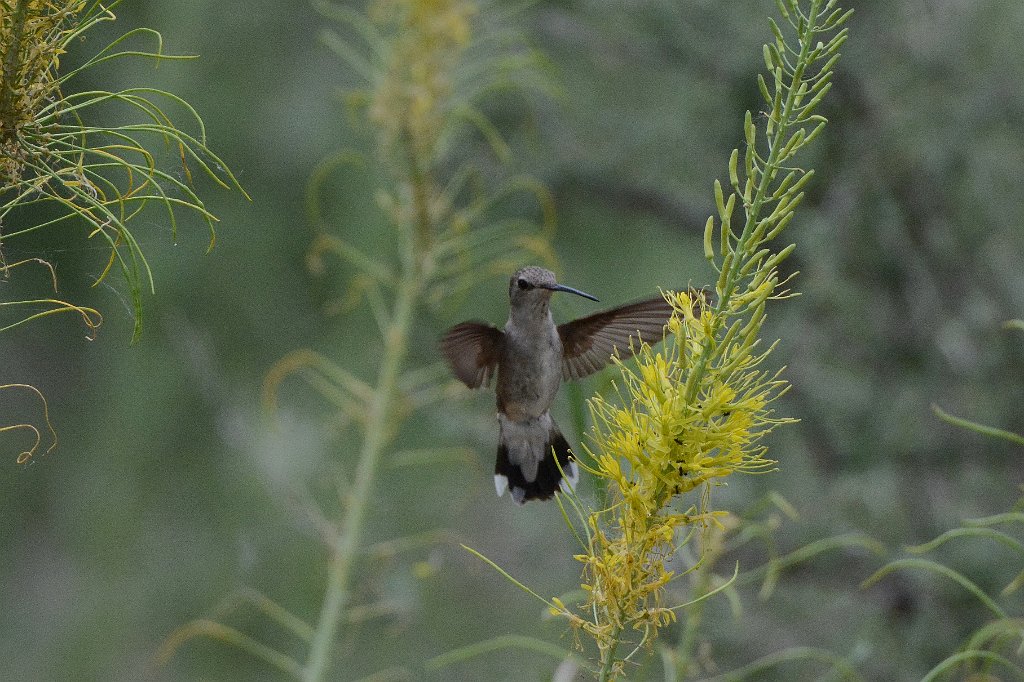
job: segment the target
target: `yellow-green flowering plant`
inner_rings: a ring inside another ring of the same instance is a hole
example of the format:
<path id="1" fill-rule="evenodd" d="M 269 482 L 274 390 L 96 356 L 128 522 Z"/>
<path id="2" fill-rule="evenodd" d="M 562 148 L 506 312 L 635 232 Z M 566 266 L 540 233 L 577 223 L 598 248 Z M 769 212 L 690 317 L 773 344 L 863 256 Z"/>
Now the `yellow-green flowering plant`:
<path id="1" fill-rule="evenodd" d="M 131 29 L 73 68 L 63 68 L 64 57 L 99 24 L 115 20 L 112 10 L 120 1 L 74 0 L 0 0 L 0 272 L 7 277 L 12 269 L 40 261 L 33 259 L 5 262 L 2 247 L 33 232 L 47 230 L 67 241 L 66 233 L 52 229 L 71 223 L 83 224 L 85 237 L 105 241 L 110 253 L 97 285 L 116 267 L 127 282 L 135 318 L 134 339 L 142 332 L 142 290 L 155 288 L 149 264 L 129 224 L 152 203 L 163 209 L 175 238 L 178 212 L 183 208 L 200 216 L 208 226 L 213 247 L 215 220 L 192 185 L 192 168 L 200 169 L 220 187 L 241 189 L 228 167 L 208 147 L 202 118 L 187 102 L 169 92 L 145 86 L 115 90 L 76 90 L 75 85 L 82 75 L 112 60 L 142 58 L 160 61 L 192 58 L 163 54 L 161 34 L 148 28 Z M 92 332 L 103 320 L 97 311 L 52 297 L 0 302 L 0 311 L 12 311 L 14 320 L 0 320 L 0 332 L 51 314 L 69 312 L 78 316 Z M 139 41 L 149 42 L 150 48 L 134 46 Z M 105 124 L 117 118 L 121 123 Z"/>
<path id="2" fill-rule="evenodd" d="M 757 353 L 757 339 L 737 331 L 725 346 L 714 340 L 717 313 L 703 296 L 684 292 L 667 294 L 675 312 L 669 324 L 664 349 L 655 350 L 645 345 L 639 349 L 636 370 L 618 361 L 622 377 L 616 403 L 598 395 L 589 402 L 594 425 L 583 468 L 608 485 L 607 507 L 588 508 L 579 497 L 570 501 L 583 522 L 576 530 L 585 550 L 576 558 L 584 564 L 584 590 L 588 593 L 583 616 L 572 615 L 572 622 L 596 639 L 603 662 L 615 661 L 617 647 L 630 630 L 642 632 L 642 643 L 654 639 L 659 628 L 675 620 L 679 606 L 663 604 L 664 587 L 677 575 L 665 565 L 692 533 L 713 523 L 717 514 L 710 506 L 710 485 L 732 473 L 769 471 L 776 463 L 764 457 L 766 448 L 760 441 L 776 425 L 790 420 L 774 417 L 769 406 L 786 389 L 778 374 L 759 369 L 769 352 Z M 701 500 L 681 507 L 679 498 L 697 489 Z M 705 352 L 718 356 L 702 363 Z M 770 278 L 761 286 L 770 294 Z M 758 326 L 748 324 L 750 335 Z"/>
<path id="3" fill-rule="evenodd" d="M 776 416 L 771 405 L 787 389 L 778 369 L 764 368 L 774 345 L 765 347 L 760 336 L 768 301 L 791 296 L 778 267 L 796 245 L 773 251 L 769 246 L 791 221 L 813 172 L 795 166 L 794 156 L 823 130 L 827 120 L 815 111 L 830 88 L 832 71 L 848 33 L 841 25 L 849 15 L 832 0 L 778 0 L 783 26 L 769 19 L 775 39 L 763 47 L 768 77 L 757 78 L 766 107 L 761 127 L 749 110 L 744 118 L 745 150 L 734 149 L 728 162 L 730 192 L 714 181 L 717 216 L 709 217 L 704 232 L 704 255 L 719 275 L 711 299 L 691 291 L 665 293 L 674 310 L 662 351 L 641 346 L 635 371 L 620 362 L 622 374 L 618 404 L 599 396 L 590 401 L 594 427 L 585 467 L 608 484 L 607 506 L 589 509 L 579 498 L 570 500 L 581 521 L 576 531 L 583 542 L 584 588 L 588 596 L 579 614 L 558 603 L 554 609 L 595 639 L 600 655 L 599 680 L 611 679 L 625 673 L 624 664 L 686 605 L 664 604 L 665 586 L 679 574 L 666 568 L 666 560 L 723 512 L 712 509 L 711 487 L 732 473 L 769 471 L 776 463 L 767 458 L 763 438 L 776 426 L 792 420 Z M 690 492 L 698 492 L 697 501 L 687 501 Z M 742 219 L 733 223 L 738 208 Z M 699 560 L 687 570 L 699 569 Z"/>
<path id="4" fill-rule="evenodd" d="M 142 332 L 142 290 L 155 288 L 149 264 L 129 225 L 152 203 L 164 209 L 174 238 L 181 208 L 199 215 L 208 224 L 212 248 L 215 220 L 192 185 L 192 168 L 202 169 L 218 186 L 241 189 L 225 164 L 208 148 L 202 119 L 188 103 L 171 93 L 147 86 L 115 90 L 75 89 L 81 76 L 112 60 L 142 58 L 159 61 L 191 58 L 163 54 L 161 34 L 148 28 L 132 29 L 73 67 L 67 57 L 101 23 L 113 21 L 117 0 L 105 3 L 94 0 L 0 0 L 0 278 L 9 279 L 35 266 L 48 273 L 53 292 L 0 301 L 0 334 L 52 315 L 70 314 L 82 322 L 92 338 L 104 319 L 98 309 L 66 300 L 58 296 L 58 280 L 53 264 L 36 257 L 5 258 L 6 247 L 41 230 L 64 245 L 77 240 L 66 226 L 82 226 L 81 236 L 104 241 L 110 253 L 94 285 L 104 282 L 115 265 L 126 281 L 135 319 L 133 340 Z M 57 444 L 43 395 L 25 383 L 2 383 L 0 390 L 33 390 L 43 402 L 42 419 L 32 424 L 0 415 L 0 433 L 27 431 L 34 434 L 34 443 L 18 455 L 17 462 L 26 464 L 40 448 L 43 428 L 53 436 L 47 452 Z M 190 123 L 186 128 L 177 123 L 182 118 Z M 134 46 L 140 41 L 151 49 Z"/>

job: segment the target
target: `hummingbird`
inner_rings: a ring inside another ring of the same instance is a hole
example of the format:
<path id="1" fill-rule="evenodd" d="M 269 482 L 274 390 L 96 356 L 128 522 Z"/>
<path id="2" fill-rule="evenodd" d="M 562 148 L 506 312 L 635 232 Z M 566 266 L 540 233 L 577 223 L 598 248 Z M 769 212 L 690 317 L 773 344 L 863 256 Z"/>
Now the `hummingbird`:
<path id="1" fill-rule="evenodd" d="M 558 325 L 553 320 L 549 305 L 553 292 L 567 292 L 598 302 L 597 297 L 557 282 L 552 271 L 529 265 L 512 274 L 509 284 L 510 314 L 503 330 L 480 321 L 466 321 L 449 329 L 440 342 L 441 351 L 454 376 L 470 388 L 488 387 L 495 374 L 499 439 L 494 481 L 499 498 L 507 491 L 517 504 L 550 498 L 560 488 L 564 493 L 575 487 L 580 474 L 572 450 L 548 411 L 562 382 L 588 376 L 608 364 L 616 351 L 622 359 L 631 356 L 639 342 L 653 344 L 663 340 L 664 329 L 674 310 L 662 296 L 639 301 Z"/>

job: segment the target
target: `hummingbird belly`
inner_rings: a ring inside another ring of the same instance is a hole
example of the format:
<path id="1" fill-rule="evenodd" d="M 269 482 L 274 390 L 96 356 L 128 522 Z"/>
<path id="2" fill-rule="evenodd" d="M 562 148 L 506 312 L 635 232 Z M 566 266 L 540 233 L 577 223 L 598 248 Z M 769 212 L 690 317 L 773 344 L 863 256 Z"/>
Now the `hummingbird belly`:
<path id="1" fill-rule="evenodd" d="M 556 333 L 538 339 L 519 339 L 507 335 L 503 356 L 499 365 L 496 390 L 498 409 L 507 419 L 514 421 L 524 421 L 536 419 L 545 414 L 554 400 L 561 382 L 562 347 Z"/>

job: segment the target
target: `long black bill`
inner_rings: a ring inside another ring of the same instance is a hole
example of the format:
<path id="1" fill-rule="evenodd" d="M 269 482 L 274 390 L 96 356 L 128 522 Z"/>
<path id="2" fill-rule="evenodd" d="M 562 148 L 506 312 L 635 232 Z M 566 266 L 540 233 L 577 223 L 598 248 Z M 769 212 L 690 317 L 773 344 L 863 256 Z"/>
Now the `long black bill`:
<path id="1" fill-rule="evenodd" d="M 599 299 L 589 294 L 574 288 L 559 284 L 556 284 L 546 288 L 548 288 L 553 291 L 561 291 L 575 294 L 599 303 Z"/>

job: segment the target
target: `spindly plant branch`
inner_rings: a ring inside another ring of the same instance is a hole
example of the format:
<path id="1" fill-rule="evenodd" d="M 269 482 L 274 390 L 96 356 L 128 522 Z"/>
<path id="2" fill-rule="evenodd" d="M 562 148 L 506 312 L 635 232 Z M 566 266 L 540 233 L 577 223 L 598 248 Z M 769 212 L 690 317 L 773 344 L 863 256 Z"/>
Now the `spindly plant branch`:
<path id="1" fill-rule="evenodd" d="M 757 149 L 757 128 L 749 111 L 743 124 L 746 146 L 742 180 L 738 168 L 739 151 L 734 149 L 729 164 L 730 183 L 734 192 L 725 200 L 720 183 L 715 182 L 715 197 L 721 224 L 721 248 L 716 261 L 712 240 L 714 218 L 709 218 L 705 233 L 705 255 L 719 273 L 714 321 L 718 325 L 705 340 L 687 391 L 687 399 L 693 400 L 710 361 L 718 357 L 714 347 L 725 348 L 720 331 L 736 313 L 749 313 L 753 323 L 759 323 L 766 297 L 773 295 L 776 282 L 775 268 L 792 252 L 793 244 L 773 255 L 763 247 L 785 227 L 803 198 L 802 189 L 813 176 L 813 170 L 792 169 L 782 181 L 777 179 L 787 160 L 816 137 L 826 122 L 826 118 L 812 113 L 831 86 L 831 69 L 839 55 L 838 50 L 845 41 L 846 29 L 841 29 L 826 45 L 816 41 L 820 34 L 839 28 L 851 13 L 833 9 L 836 0 L 811 0 L 806 15 L 795 0 L 777 0 L 779 10 L 795 29 L 800 51 L 792 53 L 775 21 L 770 22 L 777 42 L 764 45 L 765 62 L 774 81 L 775 93 L 771 93 L 763 78 L 759 78 L 760 89 L 769 109 L 766 113 L 767 155 L 762 161 Z M 749 294 L 763 281 L 768 279 L 774 285 L 762 296 L 753 296 L 753 305 L 737 305 L 738 291 L 744 278 L 750 281 Z M 731 217 L 738 199 L 744 209 L 745 220 L 742 232 L 736 237 L 731 230 Z M 810 71 L 822 59 L 824 63 L 815 74 Z M 792 65 L 787 59 L 787 51 L 797 59 Z M 761 215 L 775 204 L 767 218 Z M 804 130 L 811 124 L 815 126 L 809 134 Z"/>
<path id="2" fill-rule="evenodd" d="M 406 242 L 413 253 L 407 253 L 405 267 L 400 278 L 393 315 L 384 335 L 384 350 L 372 401 L 369 407 L 366 429 L 355 476 L 348 498 L 343 525 L 332 552 L 329 579 L 318 623 L 316 627 L 307 664 L 303 672 L 303 682 L 319 682 L 324 679 L 330 665 L 330 655 L 338 626 L 350 597 L 351 574 L 362 534 L 364 517 L 370 503 L 380 456 L 386 444 L 386 434 L 393 431 L 388 425 L 397 395 L 397 385 L 407 353 L 409 337 L 416 309 L 417 300 L 422 288 L 420 259 L 411 247 L 417 240 L 409 233 Z"/>
<path id="3" fill-rule="evenodd" d="M 147 57 L 159 61 L 190 58 L 164 54 L 161 34 L 150 29 L 133 29 L 114 39 L 79 67 L 60 72 L 61 56 L 76 47 L 82 34 L 102 23 L 116 20 L 110 9 L 119 2 L 59 1 L 0 0 L 0 197 L 0 223 L 14 226 L 0 237 L 4 244 L 30 233 L 67 222 L 85 225 L 87 238 L 98 237 L 108 243 L 109 259 L 96 285 L 115 267 L 123 271 L 135 320 L 133 341 L 141 334 L 143 290 L 154 291 L 153 275 L 134 231 L 135 220 L 149 204 L 165 210 L 172 240 L 176 238 L 178 212 L 193 212 L 209 225 L 212 248 L 216 218 L 206 207 L 198 189 L 192 188 L 192 168 L 199 167 L 219 186 L 243 191 L 226 164 L 207 147 L 205 126 L 198 112 L 182 98 L 153 87 L 136 87 L 115 91 L 74 89 L 74 78 L 109 61 Z M 112 106 L 123 112 L 123 123 L 103 126 L 104 110 Z M 154 49 L 121 49 L 133 37 L 147 41 Z M 39 318 L 28 315 L 8 324 L 0 323 L 0 333 Z M 42 220 L 32 207 L 46 203 L 56 213 Z"/>

